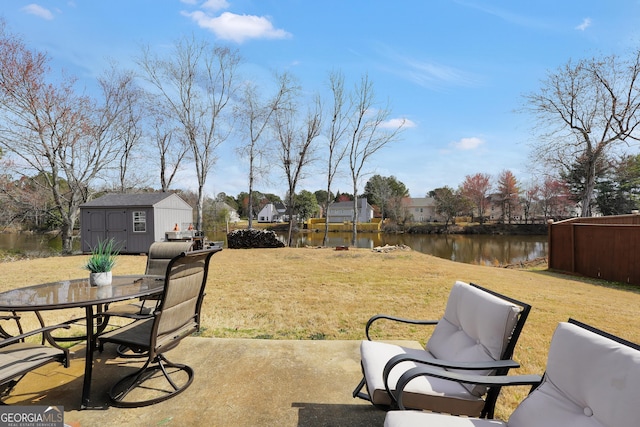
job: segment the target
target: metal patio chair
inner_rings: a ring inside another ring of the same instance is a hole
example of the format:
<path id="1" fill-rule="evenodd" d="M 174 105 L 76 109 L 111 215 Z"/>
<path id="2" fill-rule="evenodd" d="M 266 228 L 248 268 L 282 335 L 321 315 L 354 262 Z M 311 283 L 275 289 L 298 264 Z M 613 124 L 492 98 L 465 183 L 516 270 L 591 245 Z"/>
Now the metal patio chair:
<path id="1" fill-rule="evenodd" d="M 163 241 L 161 242 L 155 242 L 150 245 L 146 264 L 145 275 L 155 275 L 164 276 L 168 265 L 172 258 L 184 252 L 190 251 L 194 243 L 191 241 L 173 241 L 167 242 Z M 105 322 L 111 316 L 133 319 L 138 319 L 148 317 L 157 306 L 160 297 L 147 297 L 137 302 L 110 306 L 102 315 L 106 317 Z"/>
<path id="2" fill-rule="evenodd" d="M 415 378 L 434 375 L 439 378 L 471 384 L 500 385 L 532 385 L 532 391 L 516 408 L 506 421 L 458 417 L 420 411 L 391 411 L 386 416 L 384 427 L 428 426 L 433 427 L 588 427 L 638 426 L 640 415 L 640 346 L 575 320 L 559 323 L 553 335 L 548 355 L 546 371 L 543 377 L 532 375 L 521 376 L 485 377 L 471 376 L 458 373 L 436 371 L 430 367 L 418 367 L 406 372 L 400 379 L 395 393 L 399 408 L 404 408 L 404 390 Z"/>
<path id="3" fill-rule="evenodd" d="M 59 363 L 69 368 L 69 353 L 68 349 L 60 347 L 54 340 L 50 333 L 52 330 L 63 328 L 68 329 L 70 325 L 55 325 L 24 332 L 17 316 L 1 315 L 0 320 L 9 320 L 17 322 L 20 334 L 11 335 L 2 328 L 2 336 L 0 340 L 0 398 L 7 397 L 20 380 L 30 372 L 45 365 L 55 362 Z M 40 343 L 33 343 L 26 340 L 26 338 L 40 334 L 43 336 Z"/>
<path id="4" fill-rule="evenodd" d="M 110 390 L 109 396 L 114 406 L 129 407 L 146 406 L 166 400 L 185 390 L 192 383 L 194 372 L 192 368 L 183 364 L 171 363 L 164 354 L 179 345 L 182 340 L 199 330 L 201 309 L 211 256 L 222 249 L 214 248 L 183 253 L 173 258 L 169 263 L 166 270 L 164 289 L 158 306 L 149 318 L 140 319 L 118 329 L 101 334 L 97 338 L 100 347 L 108 343 L 124 346 L 138 353 L 145 354 L 147 359 L 140 369 L 118 381 Z M 153 382 L 153 386 L 141 386 L 148 382 Z M 141 389 L 145 392 L 139 395 L 135 392 Z M 157 393 L 149 397 L 150 390 Z"/>
<path id="5" fill-rule="evenodd" d="M 529 305 L 476 285 L 457 281 L 451 290 L 443 317 L 439 320 L 414 320 L 385 315 L 375 315 L 367 322 L 365 332 L 368 340 L 362 341 L 360 349 L 363 378 L 353 392 L 353 396 L 371 401 L 374 405 L 386 409 L 397 407 L 392 393 L 400 376 L 405 372 L 422 364 L 428 364 L 442 370 L 471 370 L 480 375 L 506 375 L 511 368 L 516 368 L 520 365 L 511 359 L 515 346 L 531 309 Z M 492 417 L 500 386 L 471 386 L 441 379 L 424 377 L 410 383 L 403 394 L 406 407 L 471 416 Z M 417 325 L 436 325 L 424 349 L 416 349 L 370 340 L 370 328 L 375 322 L 383 319 Z"/>

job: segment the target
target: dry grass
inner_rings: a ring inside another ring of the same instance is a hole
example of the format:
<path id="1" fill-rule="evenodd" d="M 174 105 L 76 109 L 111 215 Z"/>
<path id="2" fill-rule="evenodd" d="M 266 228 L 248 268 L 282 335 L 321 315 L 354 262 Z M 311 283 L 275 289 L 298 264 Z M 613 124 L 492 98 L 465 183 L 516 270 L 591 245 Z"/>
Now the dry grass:
<path id="1" fill-rule="evenodd" d="M 533 309 L 516 349 L 515 357 L 523 366 L 517 373 L 542 373 L 546 364 L 546 356 L 551 335 L 557 323 L 572 317 L 636 342 L 640 342 L 640 328 L 635 327 L 640 305 L 640 290 L 556 274 L 540 270 L 513 270 L 456 263 L 412 251 L 377 253 L 364 249 L 337 251 L 329 249 L 283 249 L 225 250 L 213 257 L 204 305 L 202 323 L 204 336 L 286 339 L 335 339 L 358 340 L 364 338 L 364 325 L 370 316 L 377 313 L 388 313 L 410 318 L 437 319 L 442 314 L 451 285 L 457 279 L 476 283 L 531 304 Z M 42 282 L 80 277 L 89 273 L 81 268 L 86 256 L 72 256 L 0 263 L 0 291 Z M 375 330 L 378 338 L 404 338 L 424 341 L 430 331 L 411 326 L 398 327 L 387 324 Z M 504 419 L 529 390 L 525 388 L 504 390 L 496 414 Z M 113 274 L 135 274 L 144 271 L 145 256 L 120 256 Z M 82 313 L 46 312 L 47 323 L 58 322 Z"/>

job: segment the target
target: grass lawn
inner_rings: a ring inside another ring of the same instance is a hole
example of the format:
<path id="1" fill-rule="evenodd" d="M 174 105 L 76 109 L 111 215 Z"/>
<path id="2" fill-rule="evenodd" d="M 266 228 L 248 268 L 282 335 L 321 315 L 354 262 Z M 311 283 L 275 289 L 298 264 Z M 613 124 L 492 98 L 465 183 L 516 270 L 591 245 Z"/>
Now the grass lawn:
<path id="1" fill-rule="evenodd" d="M 443 312 L 451 285 L 457 280 L 472 282 L 531 304 L 533 308 L 515 351 L 515 358 L 523 367 L 511 373 L 542 373 L 546 364 L 546 356 L 552 333 L 558 323 L 572 317 L 632 341 L 640 343 L 640 328 L 636 326 L 640 311 L 640 287 L 636 288 L 552 273 L 545 270 L 516 270 L 456 263 L 409 250 L 379 253 L 364 249 L 337 251 L 331 249 L 283 248 L 279 249 L 223 250 L 212 258 L 202 318 L 203 336 L 281 339 L 322 339 L 359 340 L 364 338 L 364 325 L 371 314 L 384 313 L 419 319 L 438 319 Z M 81 268 L 88 256 L 56 257 L 0 263 L 0 291 L 43 282 L 82 277 L 89 273 Z M 375 335 L 379 338 L 415 339 L 424 342 L 430 332 L 429 327 L 395 326 L 379 322 Z M 505 418 L 527 393 L 527 387 L 504 390 L 497 409 L 497 416 Z M 144 271 L 146 256 L 120 256 L 113 274 L 137 274 Z M 45 313 L 47 323 L 59 322 L 83 314 L 58 311 Z"/>

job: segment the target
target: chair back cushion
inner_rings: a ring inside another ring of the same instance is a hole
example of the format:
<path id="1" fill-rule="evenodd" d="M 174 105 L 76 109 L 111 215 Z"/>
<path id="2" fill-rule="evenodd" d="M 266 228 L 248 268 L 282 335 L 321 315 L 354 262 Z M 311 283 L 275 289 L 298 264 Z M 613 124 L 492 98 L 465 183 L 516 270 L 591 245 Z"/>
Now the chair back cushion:
<path id="1" fill-rule="evenodd" d="M 518 320 L 518 316 L 522 309 L 518 305 L 458 280 L 454 285 L 450 293 L 444 315 L 439 321 L 425 347 L 435 358 L 440 359 L 460 362 L 485 361 L 500 360 L 511 337 Z M 486 388 L 468 385 L 468 389 L 476 396 L 480 396 L 486 392 Z M 482 371 L 475 371 L 476 374 L 482 374 Z"/>
<path id="2" fill-rule="evenodd" d="M 152 243 L 149 249 L 145 274 L 150 275 L 159 275 L 164 276 L 170 260 L 183 252 L 188 252 L 191 248 L 194 242 L 187 241 L 163 242 L 156 242 Z"/>
<path id="3" fill-rule="evenodd" d="M 543 383 L 518 406 L 509 419 L 509 427 L 563 426 L 598 427 L 631 426 L 640 425 L 640 351 L 624 344 L 571 323 L 560 323 L 553 336 L 548 354 L 547 369 Z"/>
<path id="4" fill-rule="evenodd" d="M 160 305 L 156 312 L 154 328 L 156 338 L 155 351 L 159 353 L 171 349 L 181 339 L 198 330 L 201 304 L 205 288 L 210 257 L 218 250 L 203 250 L 188 253 L 175 257 L 170 263 L 166 274 L 164 290 Z"/>

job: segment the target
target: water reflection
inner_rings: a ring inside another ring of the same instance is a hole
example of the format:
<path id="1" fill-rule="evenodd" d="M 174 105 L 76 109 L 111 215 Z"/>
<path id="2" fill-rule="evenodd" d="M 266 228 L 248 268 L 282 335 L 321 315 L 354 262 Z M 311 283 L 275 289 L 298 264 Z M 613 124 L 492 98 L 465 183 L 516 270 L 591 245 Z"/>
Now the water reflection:
<path id="1" fill-rule="evenodd" d="M 416 251 L 459 262 L 483 265 L 499 265 L 512 264 L 547 256 L 547 235 L 529 236 L 485 235 L 431 235 L 407 234 L 359 233 L 356 247 L 363 248 L 372 248 L 386 245 L 406 245 Z M 323 232 L 315 233 L 298 233 L 294 239 L 294 245 L 298 247 L 311 246 L 322 246 Z M 342 246 L 351 246 L 351 233 L 333 232 L 329 234 L 327 246 L 331 247 Z M 223 232 L 212 240 L 226 240 Z M 286 233 L 277 233 L 281 241 L 286 241 Z"/>
<path id="2" fill-rule="evenodd" d="M 49 251 L 54 252 L 58 252 L 62 250 L 62 242 L 60 236 L 53 234 L 12 233 L 0 233 L 0 249 L 9 250 L 17 250 L 27 252 L 45 252 Z M 79 241 L 74 241 L 74 250 L 79 250 L 80 248 Z"/>
<path id="3" fill-rule="evenodd" d="M 367 248 L 387 245 L 407 245 L 413 250 L 458 262 L 487 265 L 494 264 L 511 264 L 547 256 L 547 236 L 510 236 L 498 235 L 494 236 L 482 235 L 427 235 L 405 234 L 359 233 L 356 247 Z M 296 241 L 297 246 L 318 246 L 322 244 L 323 233 L 310 233 L 297 236 Z M 350 246 L 351 233 L 330 233 L 328 246 Z"/>
<path id="4" fill-rule="evenodd" d="M 547 256 L 547 236 L 463 235 L 433 235 L 366 233 L 359 233 L 356 246 L 360 248 L 372 248 L 386 245 L 406 245 L 416 251 L 459 262 L 486 265 L 511 264 Z M 45 235 L 8 233 L 0 235 L 0 249 L 15 249 L 25 251 L 61 251 L 60 239 Z M 294 247 L 322 246 L 323 232 L 299 233 L 294 237 Z M 351 233 L 329 233 L 328 247 L 343 246 L 351 246 Z M 226 247 L 226 233 L 205 232 L 209 240 L 224 241 Z M 286 233 L 277 233 L 282 240 L 286 241 Z"/>

